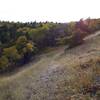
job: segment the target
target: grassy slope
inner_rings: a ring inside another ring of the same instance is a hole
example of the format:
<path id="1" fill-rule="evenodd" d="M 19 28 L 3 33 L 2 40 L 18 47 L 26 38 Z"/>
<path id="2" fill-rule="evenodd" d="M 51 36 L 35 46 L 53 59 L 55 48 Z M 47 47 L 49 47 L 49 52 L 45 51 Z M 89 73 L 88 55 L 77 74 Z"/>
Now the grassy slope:
<path id="1" fill-rule="evenodd" d="M 82 45 L 67 51 L 65 54 L 64 49 L 65 47 L 58 48 L 55 50 L 49 53 L 41 55 L 39 60 L 35 63 L 31 62 L 33 63 L 28 64 L 26 68 L 20 71 L 19 71 L 13 75 L 8 76 L 0 77 L 0 100 L 62 100 L 72 100 L 72 98 L 74 98 L 73 100 L 91 100 L 91 97 L 88 95 L 90 94 L 82 95 L 81 91 L 83 85 L 99 84 L 100 80 L 100 77 L 96 77 L 100 75 L 100 64 L 96 63 L 98 59 L 100 62 L 100 36 L 96 36 L 95 38 L 89 39 Z M 89 65 L 85 68 L 80 68 L 83 67 L 79 65 L 85 65 L 83 64 L 87 64 Z M 99 100 L 97 96 L 93 97 L 97 100 Z M 98 97 L 100 92 L 98 91 L 98 93 L 97 91 Z M 78 99 L 81 98 L 83 99 Z"/>

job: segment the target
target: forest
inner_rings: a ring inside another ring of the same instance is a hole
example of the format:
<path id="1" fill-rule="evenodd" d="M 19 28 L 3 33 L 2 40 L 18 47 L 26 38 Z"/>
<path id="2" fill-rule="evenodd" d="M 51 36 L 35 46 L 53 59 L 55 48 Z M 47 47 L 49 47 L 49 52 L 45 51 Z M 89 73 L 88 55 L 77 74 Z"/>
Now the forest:
<path id="1" fill-rule="evenodd" d="M 84 20 L 82 19 L 81 19 L 78 21 L 66 23 L 62 23 L 44 22 L 35 22 L 37 21 L 32 22 L 28 22 L 24 23 L 20 22 L 14 22 L 0 21 L 0 73 L 7 72 L 14 70 L 14 69 L 27 63 L 33 58 L 38 54 L 44 50 L 49 47 L 55 47 L 63 45 L 68 45 L 68 49 L 73 48 L 73 47 L 81 44 L 84 43 L 84 37 L 91 34 L 96 31 L 100 30 L 100 19 L 91 19 L 89 18 Z"/>

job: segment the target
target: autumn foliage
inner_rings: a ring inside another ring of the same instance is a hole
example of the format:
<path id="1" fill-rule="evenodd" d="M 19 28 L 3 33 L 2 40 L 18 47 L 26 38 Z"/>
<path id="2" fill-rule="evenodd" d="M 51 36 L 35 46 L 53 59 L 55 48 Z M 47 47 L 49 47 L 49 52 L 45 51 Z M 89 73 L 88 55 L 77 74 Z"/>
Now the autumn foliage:
<path id="1" fill-rule="evenodd" d="M 44 22 L 36 23 L 38 22 L 22 23 L 16 22 L 18 23 L 10 22 L 5 22 L 1 21 L 0 24 L 0 72 L 5 71 L 5 69 L 9 69 L 9 68 L 13 69 L 18 66 L 22 65 L 30 61 L 30 59 L 34 57 L 34 55 L 35 55 L 46 48 L 47 47 L 52 47 L 62 45 L 67 45 L 71 48 L 84 42 L 83 40 L 87 35 L 91 34 L 96 31 L 100 29 L 100 19 L 91 19 L 89 18 L 85 20 L 81 19 L 81 20 L 77 22 L 63 23 Z"/>

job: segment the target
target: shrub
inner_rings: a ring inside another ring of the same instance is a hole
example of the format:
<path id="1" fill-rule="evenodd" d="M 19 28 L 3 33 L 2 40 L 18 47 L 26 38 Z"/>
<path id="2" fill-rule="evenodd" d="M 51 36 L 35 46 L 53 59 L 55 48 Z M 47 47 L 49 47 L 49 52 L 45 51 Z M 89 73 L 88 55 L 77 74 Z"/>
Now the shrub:
<path id="1" fill-rule="evenodd" d="M 6 56 L 2 56 L 0 59 L 0 70 L 5 70 L 9 65 L 9 61 L 7 57 Z"/>

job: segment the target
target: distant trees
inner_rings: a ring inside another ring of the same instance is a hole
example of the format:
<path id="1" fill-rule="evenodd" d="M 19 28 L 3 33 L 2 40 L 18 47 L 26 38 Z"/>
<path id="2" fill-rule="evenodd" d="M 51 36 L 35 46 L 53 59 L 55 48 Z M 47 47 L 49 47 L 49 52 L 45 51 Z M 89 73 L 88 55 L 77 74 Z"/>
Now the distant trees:
<path id="1" fill-rule="evenodd" d="M 49 47 L 61 45 L 69 45 L 69 48 L 71 48 L 84 42 L 83 39 L 83 38 L 91 33 L 100 29 L 100 19 L 89 19 L 89 18 L 85 20 L 81 19 L 81 20 L 77 22 L 63 23 L 44 22 L 37 23 L 36 21 L 34 22 L 23 23 L 17 22 L 18 23 L 10 22 L 0 22 L 0 71 L 7 69 L 16 67 L 26 63 L 36 54 L 40 51 L 41 51 L 47 47 Z"/>

